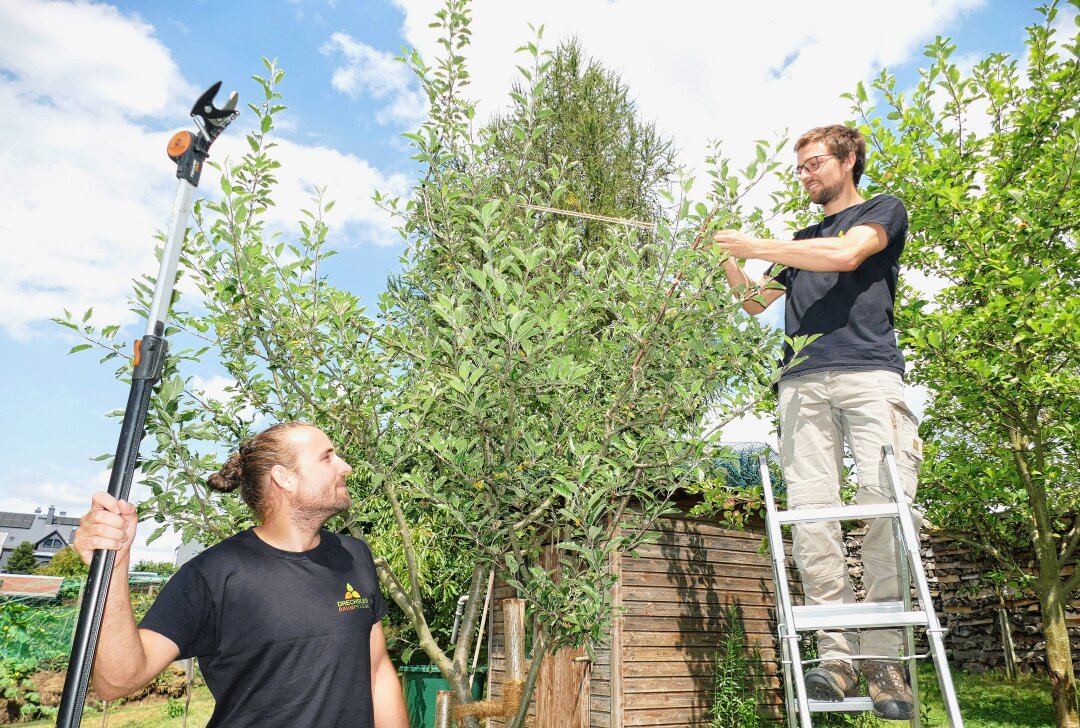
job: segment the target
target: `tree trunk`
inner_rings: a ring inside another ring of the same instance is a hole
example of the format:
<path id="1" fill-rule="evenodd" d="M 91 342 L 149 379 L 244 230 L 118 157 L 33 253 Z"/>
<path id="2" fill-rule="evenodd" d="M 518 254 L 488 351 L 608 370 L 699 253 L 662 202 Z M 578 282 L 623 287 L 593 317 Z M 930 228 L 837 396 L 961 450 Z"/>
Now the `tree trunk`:
<path id="1" fill-rule="evenodd" d="M 1065 592 L 1045 483 L 1041 475 L 1044 469 L 1038 468 L 1034 473 L 1028 461 L 1029 451 L 1015 432 L 1011 436 L 1014 458 L 1026 489 L 1032 513 L 1032 537 L 1038 568 L 1036 590 L 1039 598 L 1043 632 L 1046 644 L 1047 669 L 1051 684 L 1056 723 L 1058 728 L 1080 728 L 1080 722 L 1070 640 L 1065 619 L 1065 608 L 1069 595 Z"/>
<path id="2" fill-rule="evenodd" d="M 1059 577 L 1055 573 L 1054 578 L 1057 583 L 1049 589 L 1048 593 L 1040 594 L 1040 603 L 1047 656 L 1047 667 L 1051 685 L 1056 724 L 1060 728 L 1080 728 L 1080 719 L 1078 715 L 1076 686 L 1071 654 L 1071 646 L 1065 619 L 1064 601 Z"/>
<path id="3" fill-rule="evenodd" d="M 467 671 L 462 674 L 452 674 L 446 678 L 451 687 L 451 691 L 456 699 L 453 702 L 459 705 L 463 705 L 472 702 L 472 676 Z M 480 723 L 478 719 L 471 716 L 467 716 L 461 720 L 462 728 L 480 728 Z"/>
<path id="4" fill-rule="evenodd" d="M 528 674 L 527 674 L 521 700 L 516 715 L 507 723 L 507 728 L 523 728 L 526 724 L 528 707 L 532 697 L 543 661 L 548 654 L 544 637 L 541 632 L 534 641 Z"/>
<path id="5" fill-rule="evenodd" d="M 1078 716 L 1077 697 L 1070 639 L 1065 618 L 1065 608 L 1068 595 L 1064 593 L 1055 545 L 1051 539 L 1050 544 L 1037 544 L 1038 564 L 1039 571 L 1037 583 L 1043 633 L 1046 645 L 1047 669 L 1051 685 L 1056 724 L 1058 728 L 1080 728 L 1080 716 Z"/>

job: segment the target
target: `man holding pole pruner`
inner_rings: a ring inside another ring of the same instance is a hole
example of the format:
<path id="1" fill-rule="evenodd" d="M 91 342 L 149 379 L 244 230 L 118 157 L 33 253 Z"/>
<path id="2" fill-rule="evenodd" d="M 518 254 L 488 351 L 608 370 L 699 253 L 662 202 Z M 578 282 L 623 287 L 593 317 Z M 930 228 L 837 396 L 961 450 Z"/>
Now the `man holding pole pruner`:
<path id="1" fill-rule="evenodd" d="M 206 483 L 212 490 L 239 492 L 260 523 L 211 547 L 181 567 L 166 584 L 140 624 L 135 623 L 125 578 L 138 519 L 134 505 L 99 492 L 76 532 L 73 545 L 88 564 L 97 548 L 115 551 L 114 579 L 106 600 L 94 668 L 94 685 L 100 697 L 111 700 L 137 691 L 177 658 L 197 657 L 216 706 L 208 726 L 302 728 L 409 728 L 400 682 L 387 651 L 381 620 L 386 611 L 370 550 L 364 541 L 323 530 L 326 520 L 352 506 L 346 478 L 352 469 L 338 454 L 325 432 L 304 423 L 280 423 L 247 440 Z"/>
<path id="2" fill-rule="evenodd" d="M 922 451 L 916 419 L 905 402 L 903 388 L 904 361 L 894 332 L 894 300 L 908 222 L 907 212 L 898 198 L 883 194 L 865 201 L 856 188 L 865 165 L 865 140 L 856 129 L 835 125 L 812 129 L 796 140 L 796 174 L 813 203 L 823 206 L 824 218 L 796 233 L 792 241 L 760 239 L 735 230 L 722 230 L 714 236 L 715 245 L 731 255 L 722 262 L 727 281 L 747 312 L 757 315 L 786 293 L 785 328 L 787 337 L 817 336 L 801 350 L 794 366 L 791 346 L 784 347 L 784 370 L 778 387 L 781 465 L 788 490 L 788 509 L 839 507 L 845 441 L 856 463 L 859 485 L 856 502 L 866 505 L 892 501 L 880 454 L 882 446 L 890 443 L 897 454 L 902 485 L 909 500 L 914 497 Z M 913 715 L 913 697 L 897 659 L 901 653 L 900 629 L 818 632 L 818 665 L 804 677 L 809 698 L 836 702 L 858 694 L 859 680 L 852 657 L 867 656 L 859 661 L 877 716 L 900 721 Z M 807 604 L 855 603 L 839 524 L 830 521 L 795 525 L 793 550 Z M 871 520 L 862 545 L 866 602 L 891 601 L 901 598 L 896 549 L 888 519 Z M 735 259 L 759 259 L 786 266 L 774 277 L 778 287 L 751 279 Z"/>

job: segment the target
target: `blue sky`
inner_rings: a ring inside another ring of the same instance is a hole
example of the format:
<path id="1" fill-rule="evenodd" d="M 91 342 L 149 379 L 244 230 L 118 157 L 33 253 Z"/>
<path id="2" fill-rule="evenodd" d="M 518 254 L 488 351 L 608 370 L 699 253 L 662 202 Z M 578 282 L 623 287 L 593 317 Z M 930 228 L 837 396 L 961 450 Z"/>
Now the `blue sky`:
<path id="1" fill-rule="evenodd" d="M 282 88 L 287 106 L 278 131 L 282 167 L 276 224 L 289 232 L 314 184 L 323 185 L 338 203 L 330 219 L 332 245 L 342 251 L 328 275 L 372 304 L 403 250 L 389 220 L 369 202 L 374 189 L 405 194 L 413 171 L 402 135 L 423 117 L 423 100 L 404 66 L 391 60 L 405 45 L 432 59 L 437 49 L 428 23 L 439 5 L 433 0 L 270 0 L 106 3 L 0 0 L 0 277 L 0 456 L 0 510 L 30 511 L 51 505 L 80 516 L 93 490 L 105 488 L 108 474 L 89 458 L 114 450 L 120 422 L 104 414 L 123 407 L 128 390 L 91 356 L 65 354 L 78 341 L 48 318 L 93 306 L 100 322 L 125 322 L 136 336 L 145 326 L 126 311 L 125 298 L 132 276 L 155 273 L 152 234 L 167 225 L 176 184 L 163 148 L 174 130 L 190 127 L 187 112 L 199 91 L 218 79 L 248 102 L 259 96 L 250 76 L 262 72 L 261 56 L 275 58 L 287 74 Z M 590 52 L 624 75 L 644 115 L 672 135 L 688 167 L 699 167 L 709 139 L 723 139 L 726 152 L 737 160 L 750 153 L 752 140 L 847 118 L 841 94 L 886 67 L 911 84 L 925 44 L 939 34 L 954 37 L 964 59 L 997 51 L 1023 54 L 1024 26 L 1038 19 L 1032 4 L 1010 0 L 911 0 L 901 3 L 843 1 L 746 3 L 673 1 L 664 3 L 609 0 L 553 0 L 543 3 L 479 0 L 474 5 L 471 90 L 483 118 L 503 105 L 513 76 L 514 48 L 530 37 L 528 23 L 545 24 L 547 45 L 575 33 Z M 242 154 L 242 138 L 253 116 L 247 112 L 214 147 L 214 158 Z M 170 559 L 175 540 L 165 538 L 139 555 Z M 733 439 L 751 438 L 762 428 L 746 422 Z M 201 189 L 212 194 L 217 176 L 208 170 Z M 224 383 L 207 372 L 204 384 L 212 390 Z"/>

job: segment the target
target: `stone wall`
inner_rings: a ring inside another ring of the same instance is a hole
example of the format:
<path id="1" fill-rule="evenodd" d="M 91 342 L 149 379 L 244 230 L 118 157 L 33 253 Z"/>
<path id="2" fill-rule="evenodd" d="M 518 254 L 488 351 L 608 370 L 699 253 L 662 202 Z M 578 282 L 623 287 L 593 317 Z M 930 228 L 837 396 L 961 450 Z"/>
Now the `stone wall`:
<path id="1" fill-rule="evenodd" d="M 935 605 L 943 625 L 949 630 L 945 642 L 952 668 L 972 672 L 984 672 L 988 670 L 1009 670 L 1011 661 L 1021 672 L 1041 672 L 1045 667 L 1045 642 L 1043 638 L 1037 597 L 1030 591 L 1021 592 L 996 586 L 985 576 L 996 568 L 991 560 L 941 530 L 922 534 L 922 555 Z M 1080 672 L 1080 597 L 1073 600 L 1066 616 L 1072 642 L 1075 668 Z M 848 533 L 849 567 L 861 599 L 861 565 L 858 559 L 858 548 L 864 530 L 858 529 Z M 1034 560 L 1031 554 L 1016 554 L 1017 563 L 1029 564 L 1030 573 L 1034 573 Z M 1077 565 L 1069 564 L 1063 570 L 1063 575 L 1072 574 Z"/>

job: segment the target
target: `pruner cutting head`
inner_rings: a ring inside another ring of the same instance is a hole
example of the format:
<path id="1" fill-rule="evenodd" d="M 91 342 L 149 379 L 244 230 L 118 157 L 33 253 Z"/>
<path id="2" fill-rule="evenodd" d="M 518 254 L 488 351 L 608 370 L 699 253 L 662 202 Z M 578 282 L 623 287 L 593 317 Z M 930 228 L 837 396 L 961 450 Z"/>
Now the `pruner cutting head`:
<path id="1" fill-rule="evenodd" d="M 214 84 L 201 95 L 192 108 L 191 115 L 208 145 L 223 131 L 228 124 L 238 116 L 239 112 L 236 108 L 238 97 L 236 92 L 232 92 L 223 107 L 219 108 L 214 105 L 214 98 L 221 86 L 221 81 Z"/>

